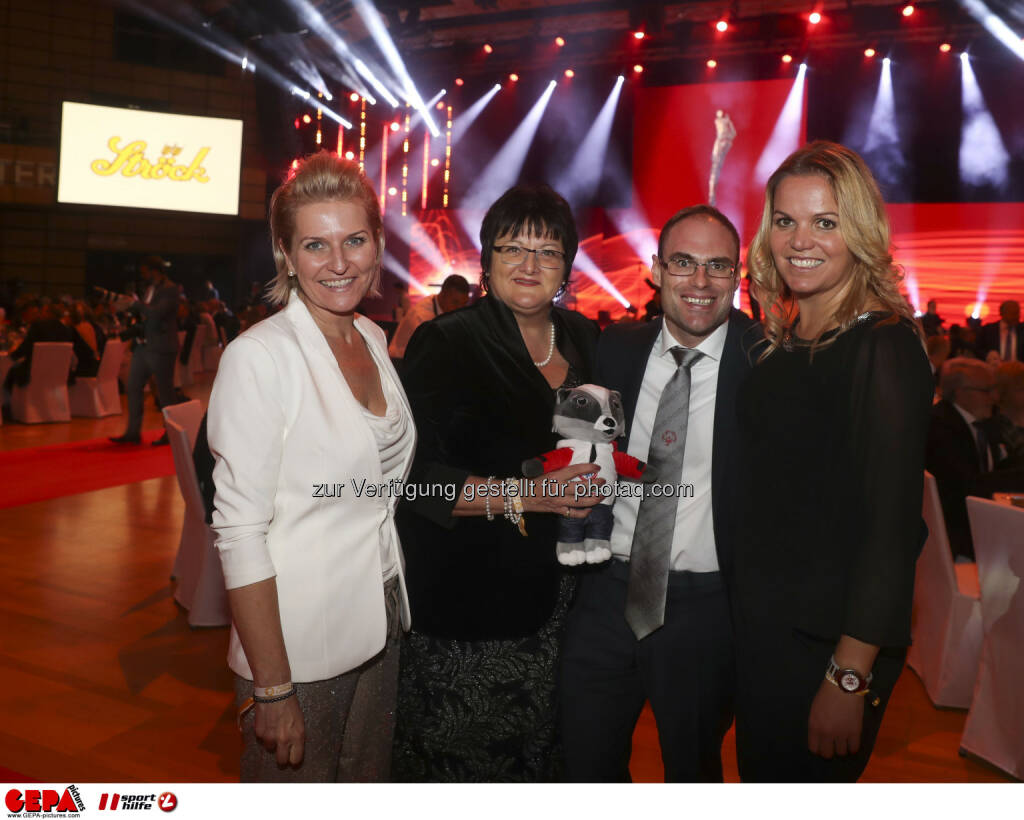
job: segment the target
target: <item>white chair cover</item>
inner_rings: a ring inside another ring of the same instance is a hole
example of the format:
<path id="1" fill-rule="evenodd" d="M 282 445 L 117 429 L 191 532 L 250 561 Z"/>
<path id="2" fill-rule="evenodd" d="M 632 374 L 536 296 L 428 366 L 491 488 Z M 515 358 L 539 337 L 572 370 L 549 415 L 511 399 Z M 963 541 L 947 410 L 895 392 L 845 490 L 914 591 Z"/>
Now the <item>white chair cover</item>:
<path id="1" fill-rule="evenodd" d="M 125 343 L 111 338 L 106 343 L 96 378 L 78 377 L 75 384 L 69 388 L 71 415 L 97 418 L 121 413 L 121 405 L 118 384 L 118 377 L 125 349 Z"/>
<path id="2" fill-rule="evenodd" d="M 1024 509 L 969 496 L 967 507 L 979 570 L 984 634 L 979 668 L 973 697 L 961 741 L 962 748 L 1019 779 L 1024 779 L 1024 587 Z"/>
<path id="3" fill-rule="evenodd" d="M 202 370 L 209 372 L 216 372 L 219 366 L 219 363 L 223 350 L 219 345 L 214 346 L 208 345 L 203 350 Z"/>
<path id="4" fill-rule="evenodd" d="M 172 421 L 184 429 L 187 435 L 190 459 L 203 415 L 202 403 L 198 400 L 189 401 L 169 406 L 163 409 L 165 419 Z"/>
<path id="5" fill-rule="evenodd" d="M 924 472 L 923 516 L 930 533 L 916 564 L 912 635 L 912 642 L 908 655 L 908 664 L 920 677 L 932 702 L 937 706 L 967 709 L 970 705 L 977 671 L 982 635 L 981 610 L 978 592 L 977 569 L 975 564 L 954 565 L 934 475 Z"/>
<path id="6" fill-rule="evenodd" d="M 36 342 L 32 350 L 32 361 L 28 386 L 23 387 L 13 386 L 11 397 L 11 416 L 18 422 L 31 423 L 71 421 L 67 382 L 71 363 L 73 347 L 71 342 Z"/>
<path id="7" fill-rule="evenodd" d="M 174 573 L 177 583 L 174 595 L 176 601 L 189 612 L 188 621 L 191 626 L 223 626 L 231 623 L 230 610 L 219 555 L 215 546 L 215 533 L 205 522 L 204 510 L 186 430 L 167 416 L 168 407 L 165 411 L 166 424 L 179 485 L 185 504 L 182 532 Z"/>

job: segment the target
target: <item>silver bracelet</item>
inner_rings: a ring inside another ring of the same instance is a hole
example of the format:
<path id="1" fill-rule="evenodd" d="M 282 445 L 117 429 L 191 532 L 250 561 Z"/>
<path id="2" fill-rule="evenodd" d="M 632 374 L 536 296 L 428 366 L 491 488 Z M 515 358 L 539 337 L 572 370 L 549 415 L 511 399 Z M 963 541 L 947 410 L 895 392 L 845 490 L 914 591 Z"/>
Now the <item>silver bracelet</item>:
<path id="1" fill-rule="evenodd" d="M 488 491 L 485 494 L 485 506 L 486 518 L 489 522 L 494 520 L 494 516 L 491 510 L 490 499 L 491 501 L 490 490 L 491 483 L 496 477 L 492 475 L 488 477 L 486 486 Z"/>

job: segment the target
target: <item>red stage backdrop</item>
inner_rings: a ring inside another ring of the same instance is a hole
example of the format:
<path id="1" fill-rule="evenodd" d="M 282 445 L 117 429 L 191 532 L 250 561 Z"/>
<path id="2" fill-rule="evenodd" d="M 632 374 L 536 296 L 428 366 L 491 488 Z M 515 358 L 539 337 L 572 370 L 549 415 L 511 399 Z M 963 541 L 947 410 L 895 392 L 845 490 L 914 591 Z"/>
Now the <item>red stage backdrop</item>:
<path id="1" fill-rule="evenodd" d="M 652 295 L 645 281 L 649 276 L 650 255 L 656 245 L 659 227 L 679 208 L 706 201 L 717 108 L 728 112 L 738 133 L 725 162 L 718 186 L 718 206 L 736 223 L 743 241 L 742 257 L 759 221 L 763 200 L 763 184 L 754 172 L 771 138 L 794 82 L 787 80 L 676 86 L 638 89 L 635 112 L 633 158 L 634 208 L 608 211 L 605 223 L 618 229 L 584 236 L 580 250 L 608 280 L 602 283 L 587 275 L 586 262 L 578 263 L 573 275 L 575 307 L 593 318 L 604 309 L 615 319 L 624 314 L 623 300 L 642 308 Z M 901 204 L 889 206 L 896 260 L 905 267 L 907 296 L 922 311 L 927 300 L 935 297 L 948 324 L 962 323 L 978 301 L 983 320 L 996 319 L 999 301 L 1024 296 L 1024 203 L 953 204 Z M 456 210 L 424 211 L 411 237 L 410 273 L 432 293 L 448 273 L 459 272 L 475 283 L 479 273 L 479 253 L 462 228 Z M 776 162 L 805 141 L 805 104 L 801 100 L 799 122 L 793 123 Z M 741 307 L 748 308 L 744 283 Z M 411 298 L 418 299 L 419 289 L 410 288 Z"/>

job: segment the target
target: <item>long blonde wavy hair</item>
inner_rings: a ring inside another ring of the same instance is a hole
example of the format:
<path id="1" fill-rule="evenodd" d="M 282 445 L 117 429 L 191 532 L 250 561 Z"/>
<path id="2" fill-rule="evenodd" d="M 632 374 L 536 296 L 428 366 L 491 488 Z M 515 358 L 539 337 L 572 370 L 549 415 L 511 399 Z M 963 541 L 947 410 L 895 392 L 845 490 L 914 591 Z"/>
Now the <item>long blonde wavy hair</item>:
<path id="1" fill-rule="evenodd" d="M 791 154 L 768 179 L 760 226 L 748 250 L 748 266 L 752 292 L 764 310 L 763 326 L 767 345 L 759 357 L 764 359 L 780 347 L 799 314 L 797 302 L 775 265 L 770 246 L 776 191 L 782 180 L 790 176 L 819 175 L 828 182 L 838 207 L 840 232 L 854 259 L 854 266 L 844 294 L 833 315 L 841 333 L 853 326 L 859 316 L 867 310 L 889 311 L 894 322 L 903 316 L 913 321 L 913 310 L 899 290 L 903 274 L 893 260 L 890 244 L 890 226 L 881 194 L 871 171 L 857 153 L 837 143 L 822 140 L 813 142 Z M 829 345 L 839 334 L 821 342 L 820 335 L 812 341 L 812 353 Z"/>

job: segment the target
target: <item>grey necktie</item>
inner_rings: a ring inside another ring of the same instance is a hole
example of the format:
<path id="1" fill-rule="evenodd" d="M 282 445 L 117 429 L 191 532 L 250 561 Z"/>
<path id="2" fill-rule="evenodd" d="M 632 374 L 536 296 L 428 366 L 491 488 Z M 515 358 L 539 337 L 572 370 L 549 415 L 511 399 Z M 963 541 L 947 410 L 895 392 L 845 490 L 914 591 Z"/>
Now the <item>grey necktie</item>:
<path id="1" fill-rule="evenodd" d="M 647 470 L 651 471 L 651 481 L 645 483 L 645 494 L 639 507 L 630 556 L 630 571 L 625 614 L 626 619 L 638 639 L 642 639 L 663 625 L 669 567 L 678 499 L 677 492 L 650 496 L 647 490 L 651 483 L 675 487 L 680 483 L 688 422 L 691 366 L 704 355 L 699 351 L 676 346 L 671 351 L 676 360 L 677 369 L 662 391 L 652 431 Z"/>

